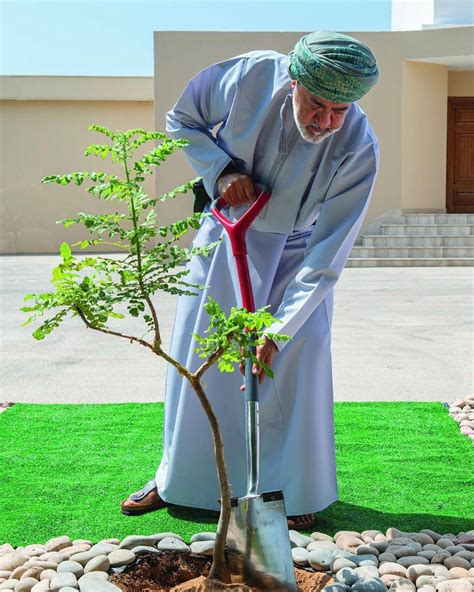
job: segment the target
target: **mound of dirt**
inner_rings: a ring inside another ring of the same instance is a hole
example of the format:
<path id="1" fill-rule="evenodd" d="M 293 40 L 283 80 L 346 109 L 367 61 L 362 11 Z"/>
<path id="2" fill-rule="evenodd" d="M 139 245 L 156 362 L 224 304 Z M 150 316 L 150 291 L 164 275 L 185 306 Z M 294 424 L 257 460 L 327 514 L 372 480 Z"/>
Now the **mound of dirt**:
<path id="1" fill-rule="evenodd" d="M 211 566 L 211 559 L 207 557 L 178 553 L 163 552 L 146 554 L 139 557 L 135 563 L 127 567 L 120 573 L 113 576 L 110 580 L 124 592 L 205 592 L 205 581 Z M 326 574 L 312 572 L 301 569 L 295 568 L 295 573 L 298 592 L 319 592 L 326 586 L 333 582 L 332 578 Z M 221 586 L 222 591 L 243 592 L 260 592 L 255 588 L 250 588 L 237 581 L 232 584 Z"/>

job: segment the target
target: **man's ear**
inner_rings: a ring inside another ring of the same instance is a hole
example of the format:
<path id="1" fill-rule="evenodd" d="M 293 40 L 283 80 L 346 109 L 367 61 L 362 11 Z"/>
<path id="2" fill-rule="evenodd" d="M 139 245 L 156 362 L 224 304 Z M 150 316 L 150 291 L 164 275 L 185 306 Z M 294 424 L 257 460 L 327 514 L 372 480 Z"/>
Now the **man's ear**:
<path id="1" fill-rule="evenodd" d="M 296 86 L 297 82 L 296 80 L 291 80 L 291 88 L 294 90 Z"/>

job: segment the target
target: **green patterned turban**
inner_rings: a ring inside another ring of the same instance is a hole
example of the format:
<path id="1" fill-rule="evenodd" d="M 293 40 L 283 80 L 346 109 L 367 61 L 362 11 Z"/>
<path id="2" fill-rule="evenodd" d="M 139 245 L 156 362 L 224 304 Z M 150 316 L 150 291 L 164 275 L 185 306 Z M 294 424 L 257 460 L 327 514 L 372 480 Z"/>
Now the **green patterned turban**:
<path id="1" fill-rule="evenodd" d="M 289 55 L 289 74 L 291 79 L 299 82 L 312 93 L 329 101 L 340 103 L 350 103 L 358 100 L 370 90 L 377 83 L 379 72 L 374 56 L 369 48 L 357 40 L 349 36 L 337 33 L 325 31 L 318 31 L 301 37 L 294 49 Z"/>

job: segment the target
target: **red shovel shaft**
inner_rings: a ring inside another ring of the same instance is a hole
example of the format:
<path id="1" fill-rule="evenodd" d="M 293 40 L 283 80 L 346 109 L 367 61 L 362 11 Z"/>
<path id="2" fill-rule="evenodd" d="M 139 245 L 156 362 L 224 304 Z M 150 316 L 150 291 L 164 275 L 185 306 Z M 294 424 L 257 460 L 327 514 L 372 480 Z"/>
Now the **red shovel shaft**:
<path id="1" fill-rule="evenodd" d="M 228 233 L 231 244 L 233 254 L 236 260 L 237 271 L 243 306 L 250 312 L 255 312 L 255 307 L 247 259 L 247 253 L 245 239 L 247 230 L 271 197 L 271 193 L 267 191 L 261 191 L 258 197 L 240 219 L 234 222 L 230 220 L 221 212 L 220 208 L 225 207 L 226 203 L 222 197 L 217 198 L 211 205 L 210 211 L 221 223 Z"/>

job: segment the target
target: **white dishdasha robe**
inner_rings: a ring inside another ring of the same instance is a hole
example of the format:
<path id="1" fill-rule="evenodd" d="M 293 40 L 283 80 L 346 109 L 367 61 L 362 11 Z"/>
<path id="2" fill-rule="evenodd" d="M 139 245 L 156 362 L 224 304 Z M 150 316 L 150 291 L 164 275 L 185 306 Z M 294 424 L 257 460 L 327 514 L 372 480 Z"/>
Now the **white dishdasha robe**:
<path id="1" fill-rule="evenodd" d="M 271 304 L 271 312 L 280 320 L 269 331 L 292 336 L 289 342 L 277 341 L 278 351 L 274 359 L 274 380 L 266 378 L 259 389 L 261 454 L 260 459 L 260 491 L 283 490 L 288 516 L 317 512 L 337 500 L 337 489 L 334 442 L 331 331 L 334 286 L 341 273 L 366 213 L 378 166 L 378 142 L 358 104 L 352 104 L 339 131 L 319 144 L 307 143 L 300 135 L 294 122 L 290 81 L 287 71 L 287 56 L 269 51 L 255 51 L 208 67 L 191 80 L 167 118 L 167 132 L 173 137 L 191 141 L 185 152 L 210 195 L 215 195 L 216 179 L 230 161 L 255 181 L 271 188 L 272 197 L 247 233 L 248 257 L 256 307 Z M 219 491 L 210 426 L 194 391 L 171 367 L 167 375 L 163 458 L 155 476 L 160 497 L 173 504 L 219 510 Z M 199 296 L 180 296 L 178 303 L 170 353 L 194 371 L 203 361 L 193 352 L 196 345 L 191 333 L 203 334 L 209 323 L 203 306 L 210 295 L 227 311 L 240 303 L 240 293 L 229 242 L 220 224 L 211 217 L 205 219 L 196 235 L 193 245 L 206 245 L 222 236 L 224 240 L 210 257 L 197 256 L 190 262 L 188 280 L 208 286 Z M 233 495 L 240 497 L 246 493 L 246 458 L 244 396 L 239 389 L 243 381 L 240 372 L 222 374 L 213 366 L 204 376 L 203 385 L 219 420 L 224 439 L 225 455 Z M 239 217 L 246 207 L 230 208 L 229 215 Z M 211 130 L 221 124 L 215 136 Z"/>

